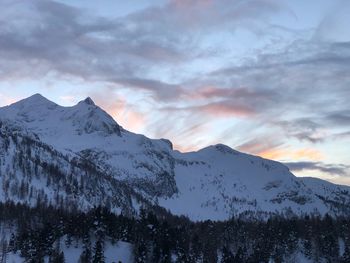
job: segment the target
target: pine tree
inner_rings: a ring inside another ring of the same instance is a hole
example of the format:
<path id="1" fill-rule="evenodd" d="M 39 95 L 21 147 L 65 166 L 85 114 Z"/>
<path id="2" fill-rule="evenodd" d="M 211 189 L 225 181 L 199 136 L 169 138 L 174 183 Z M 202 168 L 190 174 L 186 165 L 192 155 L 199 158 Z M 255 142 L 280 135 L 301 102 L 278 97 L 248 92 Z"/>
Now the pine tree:
<path id="1" fill-rule="evenodd" d="M 3 237 L 0 243 L 0 262 L 2 263 L 6 263 L 7 261 L 7 256 L 8 250 L 7 252 L 8 246 L 7 242 Z"/>
<path id="2" fill-rule="evenodd" d="M 92 255 L 90 244 L 90 241 L 85 237 L 84 243 L 84 247 L 79 259 L 79 263 L 91 263 Z"/>
<path id="3" fill-rule="evenodd" d="M 245 249 L 242 249 L 242 247 L 239 247 L 239 248 L 235 256 L 234 257 L 234 261 L 232 262 L 237 263 L 241 263 L 245 262 Z"/>
<path id="4" fill-rule="evenodd" d="M 104 263 L 105 261 L 103 249 L 103 245 L 101 240 L 97 240 L 95 244 L 94 251 L 93 261 L 91 262 L 96 263 Z"/>
<path id="5" fill-rule="evenodd" d="M 64 255 L 63 251 L 60 251 L 60 243 L 59 240 L 56 244 L 56 245 L 55 249 L 54 249 L 49 257 L 49 263 L 64 263 L 65 261 Z"/>
<path id="6" fill-rule="evenodd" d="M 143 263 L 147 261 L 148 253 L 147 254 L 148 249 L 145 241 L 143 240 L 141 240 L 134 244 L 134 259 L 135 263 Z"/>
<path id="7" fill-rule="evenodd" d="M 56 263 L 65 263 L 65 260 L 64 253 L 62 250 L 59 255 L 58 260 Z"/>
<path id="8" fill-rule="evenodd" d="M 231 251 L 225 246 L 224 246 L 222 250 L 222 254 L 221 263 L 234 263 L 235 261 L 234 262 L 234 257 Z"/>
<path id="9" fill-rule="evenodd" d="M 192 238 L 191 242 L 190 253 L 190 261 L 192 262 L 196 262 L 201 261 L 202 253 L 202 244 L 201 244 L 199 236 L 195 233 Z"/>
<path id="10" fill-rule="evenodd" d="M 65 261 L 64 252 L 62 251 L 58 253 L 56 252 L 54 252 L 49 258 L 49 263 L 65 263 Z"/>
<path id="11" fill-rule="evenodd" d="M 345 248 L 344 254 L 342 255 L 341 260 L 342 263 L 346 263 L 350 262 L 350 249 L 349 245 L 346 245 Z"/>

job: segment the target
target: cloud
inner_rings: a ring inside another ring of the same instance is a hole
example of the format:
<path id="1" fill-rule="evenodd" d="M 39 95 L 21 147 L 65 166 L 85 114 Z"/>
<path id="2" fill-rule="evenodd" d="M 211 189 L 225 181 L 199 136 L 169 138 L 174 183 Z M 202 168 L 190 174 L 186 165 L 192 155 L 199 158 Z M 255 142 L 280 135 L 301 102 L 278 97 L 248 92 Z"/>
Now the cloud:
<path id="1" fill-rule="evenodd" d="M 248 59 L 240 64 L 235 63 L 231 66 L 224 67 L 211 73 L 207 79 L 215 80 L 217 85 L 226 85 L 227 89 L 232 91 L 232 98 L 240 99 L 240 94 L 236 95 L 234 87 L 249 87 L 244 89 L 248 94 L 241 99 L 248 105 L 252 105 L 259 114 L 259 119 L 265 121 L 264 126 L 270 129 L 274 126 L 281 128 L 286 138 L 294 137 L 301 141 L 312 143 L 321 143 L 328 139 L 339 128 L 349 124 L 348 98 L 350 94 L 348 87 L 350 83 L 350 76 L 346 73 L 350 66 L 350 43 L 325 43 L 299 40 L 294 42 L 279 52 L 268 51 L 257 54 L 256 59 Z M 211 97 L 225 97 L 230 96 L 229 92 L 224 92 L 224 90 L 208 89 L 208 91 L 202 92 L 202 96 Z"/>
<path id="2" fill-rule="evenodd" d="M 331 8 L 323 18 L 321 22 L 316 29 L 314 34 L 314 38 L 320 39 L 324 41 L 334 41 L 339 42 L 350 41 L 350 37 L 347 33 L 348 24 L 350 23 L 350 19 L 348 15 L 350 11 L 350 6 L 349 1 L 345 0 L 335 1 L 335 7 Z"/>
<path id="3" fill-rule="evenodd" d="M 179 98 L 184 91 L 183 90 L 181 86 L 175 84 L 171 84 L 167 83 L 157 80 L 148 79 L 134 78 L 119 78 L 117 79 L 112 79 L 111 81 L 125 86 L 143 90 L 152 92 L 156 95 L 156 99 L 162 99 L 163 101 L 174 100 Z"/>
<path id="4" fill-rule="evenodd" d="M 276 92 L 262 91 L 255 90 L 248 88 L 237 88 L 233 87 L 229 88 L 212 87 L 199 87 L 192 90 L 186 89 L 186 84 L 184 87 L 176 86 L 173 88 L 174 95 L 172 91 L 168 92 L 169 97 L 180 99 L 188 106 L 166 106 L 161 109 L 163 110 L 173 112 L 186 112 L 194 114 L 200 114 L 219 118 L 246 117 L 251 118 L 259 114 L 263 111 L 263 108 L 268 108 L 278 96 Z"/>
<path id="5" fill-rule="evenodd" d="M 98 81 L 111 82 L 118 85 L 125 85 L 130 88 L 137 89 L 149 90 L 161 98 L 165 98 L 165 92 L 175 88 L 171 85 L 151 78 L 141 77 L 139 73 L 154 63 L 162 64 L 177 61 L 182 61 L 191 56 L 179 51 L 176 43 L 163 43 L 151 38 L 149 39 L 129 28 L 130 21 L 115 20 L 90 16 L 82 10 L 60 3 L 52 1 L 28 1 L 24 2 L 13 2 L 7 12 L 2 13 L 0 19 L 2 23 L 0 27 L 0 75 L 1 79 L 13 80 L 27 78 L 41 78 L 49 74 L 79 78 L 88 81 Z M 16 9 L 25 10 L 20 19 L 12 19 L 18 16 Z"/>
<path id="6" fill-rule="evenodd" d="M 277 122 L 273 123 L 282 128 L 287 136 L 296 138 L 301 141 L 307 141 L 313 143 L 323 142 L 326 136 L 323 132 L 319 131 L 324 127 L 310 118 L 304 117 L 302 118 L 294 119 L 287 121 L 275 121 Z"/>
<path id="7" fill-rule="evenodd" d="M 264 158 L 282 161 L 285 160 L 308 160 L 319 161 L 324 159 L 324 155 L 319 150 L 312 148 L 308 148 L 304 147 L 300 148 L 296 148 L 292 147 L 286 143 L 282 136 L 278 136 L 271 134 L 249 140 L 241 144 L 235 148 L 241 151 L 260 156 Z"/>
<path id="8" fill-rule="evenodd" d="M 255 113 L 253 109 L 247 105 L 240 105 L 232 101 L 228 100 L 212 103 L 210 103 L 202 106 L 194 107 L 194 109 L 217 117 L 244 117 L 252 115 Z"/>
<path id="9" fill-rule="evenodd" d="M 282 73 L 284 78 L 284 74 L 287 74 L 299 69 L 301 67 L 305 68 L 312 67 L 318 69 L 331 66 L 335 66 L 336 67 L 329 72 L 323 72 L 333 74 L 344 66 L 348 66 L 350 62 L 350 42 L 316 42 L 300 40 L 296 40 L 279 52 L 262 52 L 253 60 L 247 60 L 240 65 L 235 65 L 219 69 L 213 72 L 214 75 L 223 76 L 229 74 L 233 74 L 237 73 L 244 74 L 258 74 L 260 70 L 264 70 L 264 72 L 268 72 L 272 71 Z M 319 74 L 322 72 L 314 72 Z M 326 73 L 324 76 L 328 76 Z"/>
<path id="10" fill-rule="evenodd" d="M 283 147 L 285 148 L 281 148 L 269 149 L 258 154 L 261 156 L 268 159 L 277 160 L 308 160 L 319 161 L 323 159 L 324 159 L 324 155 L 319 150 L 312 148 L 291 149 L 288 147 Z"/>
<path id="11" fill-rule="evenodd" d="M 134 132 L 139 132 L 146 125 L 147 121 L 146 114 L 139 112 L 136 106 L 130 103 L 128 103 L 127 99 L 123 96 L 119 94 L 113 92 L 113 90 L 105 89 L 103 93 L 97 92 L 92 92 L 91 96 L 95 101 L 99 105 L 115 119 L 118 123 L 120 125 Z"/>
<path id="12" fill-rule="evenodd" d="M 245 105 L 246 108 L 254 109 L 258 112 L 261 112 L 264 107 L 267 107 L 277 101 L 279 96 L 279 92 L 275 91 L 259 89 L 248 87 L 236 87 L 232 86 L 226 87 L 210 87 L 205 87 L 199 88 L 192 94 L 189 96 L 196 100 L 200 99 L 204 99 L 213 101 L 218 100 L 226 101 L 230 101 L 235 104 Z"/>
<path id="13" fill-rule="evenodd" d="M 257 155 L 260 155 L 265 152 L 270 151 L 279 147 L 283 145 L 283 142 L 279 139 L 275 139 L 277 138 L 272 139 L 271 137 L 267 137 L 263 138 L 255 138 L 237 146 L 237 150 Z"/>
<path id="14" fill-rule="evenodd" d="M 199 32 L 204 29 L 215 33 L 214 29 L 227 24 L 233 28 L 244 25 L 244 21 L 250 21 L 247 25 L 255 21 L 256 25 L 269 14 L 280 9 L 280 5 L 271 1 L 226 1 L 171 1 L 161 6 L 150 7 L 119 18 L 99 17 L 84 9 L 53 1 L 44 1 L 31 0 L 23 2 L 1 1 L 0 6 L 4 10 L 0 15 L 0 78 L 10 80 L 29 78 L 40 78 L 49 74 L 78 78 L 88 81 L 98 81 L 114 83 L 119 87 L 124 85 L 131 89 L 150 91 L 156 99 L 168 99 L 179 93 L 179 84 L 171 84 L 150 76 L 150 70 L 179 64 L 194 60 L 205 53 L 205 49 L 201 48 L 200 39 L 206 35 Z M 201 30 L 194 34 L 193 30 Z"/>
<path id="15" fill-rule="evenodd" d="M 259 52 L 254 60 L 242 60 L 242 63 L 223 67 L 205 76 L 195 75 L 191 76 L 191 81 L 179 78 L 173 82 L 166 74 L 159 77 L 155 73 L 160 70 L 168 71 L 195 60 L 207 50 L 201 45 L 204 39 L 218 32 L 237 28 L 251 30 L 269 20 L 272 14 L 285 11 L 284 7 L 275 1 L 262 0 L 258 1 L 208 1 L 187 0 L 181 1 L 171 1 L 161 6 L 150 7 L 119 18 L 98 17 L 84 10 L 54 1 L 38 1 L 33 0 L 24 2 L 2 2 L 7 8 L 0 16 L 0 78 L 10 80 L 24 78 L 40 78 L 47 75 L 79 78 L 88 82 L 104 82 L 113 84 L 115 88 L 126 88 L 150 94 L 154 99 L 166 102 L 184 99 L 203 99 L 202 107 L 188 102 L 191 106 L 186 109 L 202 109 L 204 113 L 211 114 L 216 111 L 223 117 L 256 113 L 270 115 L 280 108 L 284 109 L 293 105 L 312 104 L 309 100 L 314 86 L 320 84 L 317 88 L 320 94 L 326 92 L 326 88 L 331 84 L 336 93 L 341 92 L 346 93 L 344 86 L 350 81 L 346 74 L 342 74 L 349 65 L 350 51 L 350 43 L 339 43 L 319 44 L 297 41 L 280 52 Z M 13 19 L 21 11 L 21 19 Z M 300 138 L 309 136 L 301 134 Z M 310 136 L 309 140 L 316 139 Z"/>
<path id="16" fill-rule="evenodd" d="M 350 131 L 345 131 L 347 132 L 342 132 L 333 134 L 333 138 L 336 139 L 345 139 L 350 138 Z"/>
<path id="17" fill-rule="evenodd" d="M 205 135 L 213 132 L 213 127 L 207 117 L 197 113 L 189 113 L 188 111 L 178 112 L 179 111 L 173 112 L 163 110 L 157 114 L 150 114 L 153 116 L 148 119 L 148 123 L 146 125 L 145 130 L 155 138 L 171 138 L 175 149 L 185 152 L 197 150 L 208 145 L 208 137 Z"/>
<path id="18" fill-rule="evenodd" d="M 64 96 L 60 96 L 59 98 L 66 103 L 73 104 L 76 100 L 75 96 L 69 95 L 62 95 Z"/>
<path id="19" fill-rule="evenodd" d="M 3 106 L 9 105 L 19 100 L 17 99 L 19 98 L 14 98 L 1 93 L 0 94 L 0 105 Z"/>
<path id="20" fill-rule="evenodd" d="M 289 29 L 274 23 L 279 19 L 276 15 L 287 12 L 281 1 L 267 0 L 170 0 L 156 6 L 152 6 L 118 17 L 102 17 L 82 7 L 75 7 L 55 1 L 16 1 L 2 0 L 0 7 L 0 81 L 16 84 L 18 80 L 39 80 L 45 78 L 57 84 L 61 78 L 67 81 L 79 79 L 79 88 L 86 84 L 86 91 L 76 91 L 71 94 L 91 93 L 91 87 L 98 87 L 92 97 L 124 126 L 134 131 L 144 131 L 152 137 L 168 137 L 175 141 L 176 148 L 186 150 L 196 149 L 220 139 L 225 143 L 237 144 L 239 150 L 279 160 L 309 160 L 319 163 L 324 157 L 323 153 L 313 148 L 315 143 L 324 144 L 336 139 L 347 140 L 350 123 L 349 101 L 350 91 L 350 43 L 348 39 L 328 37 L 329 28 L 335 29 L 339 23 L 326 18 L 316 31 L 309 33 Z M 63 99 L 69 103 L 74 100 L 65 88 Z M 121 90 L 132 97 L 115 95 Z M 293 148 L 294 139 L 298 139 L 299 149 Z M 285 31 L 291 39 L 286 40 Z M 139 103 L 133 97 L 141 98 Z"/>
<path id="21" fill-rule="evenodd" d="M 284 163 L 290 170 L 294 171 L 313 170 L 333 175 L 344 176 L 348 176 L 349 174 L 349 170 L 350 166 L 342 164 L 326 164 L 322 162 L 286 162 L 288 163 Z"/>
<path id="22" fill-rule="evenodd" d="M 130 16 L 132 21 L 136 21 L 149 28 L 157 27 L 160 34 L 164 35 L 165 31 L 171 31 L 177 33 L 185 33 L 189 31 L 195 31 L 199 33 L 203 32 L 207 33 L 212 30 L 219 28 L 227 27 L 232 30 L 238 27 L 247 27 L 250 31 L 260 27 L 264 20 L 268 20 L 269 14 L 280 12 L 284 10 L 284 6 L 275 1 L 265 0 L 249 0 L 245 1 L 231 0 L 220 0 L 216 1 L 210 0 L 170 0 L 168 4 L 160 7 L 152 7 Z"/>
<path id="23" fill-rule="evenodd" d="M 229 100 L 221 100 L 221 101 L 199 105 L 181 107 L 173 106 L 168 106 L 161 109 L 168 112 L 185 112 L 190 114 L 194 114 L 208 116 L 224 118 L 237 117 L 247 117 L 251 116 L 255 114 L 255 110 L 251 107 L 247 105 L 242 104 L 242 105 L 236 102 Z"/>
<path id="24" fill-rule="evenodd" d="M 350 110 L 346 110 L 348 109 L 341 111 L 333 112 L 329 114 L 325 117 L 326 121 L 331 124 L 333 125 L 342 126 L 350 126 Z"/>

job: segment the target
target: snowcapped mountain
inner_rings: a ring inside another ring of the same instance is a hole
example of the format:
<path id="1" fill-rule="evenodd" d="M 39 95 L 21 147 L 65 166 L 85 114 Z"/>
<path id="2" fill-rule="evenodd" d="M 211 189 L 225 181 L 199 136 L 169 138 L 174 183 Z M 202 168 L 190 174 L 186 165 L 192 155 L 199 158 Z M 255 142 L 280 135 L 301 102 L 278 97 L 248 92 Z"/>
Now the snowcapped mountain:
<path id="1" fill-rule="evenodd" d="M 0 200 L 12 200 L 29 204 L 42 203 L 46 205 L 62 206 L 72 209 L 85 210 L 101 204 L 110 208 L 114 211 L 130 215 L 137 214 L 140 206 L 160 206 L 177 215 L 184 215 L 194 220 L 222 220 L 239 215 L 266 215 L 273 213 L 300 215 L 314 213 L 337 215 L 350 213 L 350 187 L 335 185 L 316 178 L 297 178 L 283 165 L 277 162 L 238 152 L 224 145 L 209 146 L 197 152 L 182 153 L 173 149 L 170 141 L 164 139 L 154 140 L 125 130 L 110 116 L 100 108 L 89 98 L 72 107 L 62 107 L 37 94 L 9 106 L 0 108 L 0 184 L 2 188 Z"/>

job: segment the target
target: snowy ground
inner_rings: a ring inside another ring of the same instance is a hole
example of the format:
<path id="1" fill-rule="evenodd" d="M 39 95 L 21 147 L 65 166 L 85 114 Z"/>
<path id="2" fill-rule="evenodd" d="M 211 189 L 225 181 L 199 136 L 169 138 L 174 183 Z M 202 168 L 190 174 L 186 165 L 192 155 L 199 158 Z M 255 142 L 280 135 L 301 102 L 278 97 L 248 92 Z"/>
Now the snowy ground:
<path id="1" fill-rule="evenodd" d="M 105 244 L 105 249 L 104 253 L 105 257 L 105 263 L 116 263 L 120 262 L 125 263 L 129 263 L 133 262 L 132 253 L 132 246 L 130 243 L 119 241 L 115 245 L 109 244 Z M 65 258 L 65 263 L 77 263 L 81 254 L 82 250 L 82 244 L 79 244 L 77 248 L 73 245 L 68 248 L 63 245 L 63 250 Z M 25 261 L 17 254 L 10 253 L 12 254 L 8 254 L 6 263 L 20 263 Z M 48 263 L 48 258 L 46 258 L 44 263 Z"/>

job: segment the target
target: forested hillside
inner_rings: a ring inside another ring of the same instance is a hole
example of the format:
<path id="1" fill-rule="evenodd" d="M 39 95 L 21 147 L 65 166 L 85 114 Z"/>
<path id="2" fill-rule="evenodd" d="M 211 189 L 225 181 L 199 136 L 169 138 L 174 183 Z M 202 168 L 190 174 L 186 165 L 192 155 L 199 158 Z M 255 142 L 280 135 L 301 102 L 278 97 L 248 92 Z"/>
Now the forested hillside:
<path id="1" fill-rule="evenodd" d="M 93 209 L 87 213 L 67 211 L 50 207 L 38 206 L 31 208 L 23 205 L 11 203 L 0 204 L 1 240 L 1 249 L 0 262 L 12 262 L 7 260 L 16 255 L 27 262 L 36 263 L 45 262 L 74 262 L 64 254 L 71 247 L 75 247 L 81 263 L 100 262 L 105 262 L 104 247 L 110 244 L 115 244 L 122 241 L 131 244 L 131 255 L 128 262 L 209 262 L 220 262 L 224 263 L 235 262 L 300 262 L 299 260 L 314 262 L 350 262 L 350 220 L 346 218 L 318 217 L 291 218 L 273 217 L 266 221 L 246 220 L 235 218 L 223 222 L 207 221 L 193 223 L 188 218 L 173 216 L 163 211 L 157 216 L 153 213 L 141 209 L 140 218 L 132 218 L 113 214 L 108 209 L 99 207 Z M 114 262 L 118 262 L 118 254 L 116 252 Z"/>

